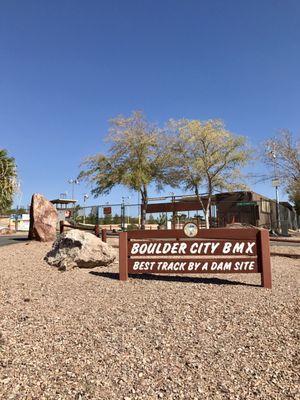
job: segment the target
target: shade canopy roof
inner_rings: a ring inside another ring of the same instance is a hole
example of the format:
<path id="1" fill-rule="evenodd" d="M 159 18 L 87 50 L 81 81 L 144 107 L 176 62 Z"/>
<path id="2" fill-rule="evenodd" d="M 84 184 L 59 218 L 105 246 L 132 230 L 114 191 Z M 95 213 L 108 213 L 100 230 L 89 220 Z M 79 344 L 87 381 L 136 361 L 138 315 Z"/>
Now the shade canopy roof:
<path id="1" fill-rule="evenodd" d="M 49 201 L 53 204 L 74 204 L 78 201 L 74 199 L 53 199 L 55 200 L 51 200 Z"/>

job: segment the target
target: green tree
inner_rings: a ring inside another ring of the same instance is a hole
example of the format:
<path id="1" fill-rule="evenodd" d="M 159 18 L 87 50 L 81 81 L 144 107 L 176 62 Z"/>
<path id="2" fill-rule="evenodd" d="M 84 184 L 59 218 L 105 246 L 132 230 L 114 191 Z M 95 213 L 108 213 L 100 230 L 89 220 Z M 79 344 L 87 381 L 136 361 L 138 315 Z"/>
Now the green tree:
<path id="1" fill-rule="evenodd" d="M 182 186 L 187 190 L 192 190 L 198 198 L 205 215 L 206 228 L 209 228 L 209 223 L 210 209 L 213 193 L 217 190 L 229 190 L 227 191 L 246 188 L 242 181 L 241 168 L 246 165 L 251 156 L 251 151 L 246 145 L 246 139 L 242 136 L 237 136 L 225 129 L 224 124 L 218 120 L 214 120 L 206 121 L 181 119 L 176 121 L 174 120 L 169 121 L 167 129 L 169 133 L 169 140 L 167 145 L 171 158 L 169 162 L 168 182 L 172 187 Z M 201 187 L 205 192 L 205 199 L 200 193 Z"/>
<path id="2" fill-rule="evenodd" d="M 106 214 L 108 215 L 104 215 L 103 222 L 101 222 L 105 225 L 109 225 L 113 223 L 113 219 L 111 214 Z"/>
<path id="3" fill-rule="evenodd" d="M 114 224 L 120 224 L 121 222 L 121 216 L 119 216 L 116 212 L 113 217 L 112 222 Z"/>
<path id="4" fill-rule="evenodd" d="M 300 182 L 296 183 L 298 184 L 294 184 L 292 188 L 290 188 L 289 194 L 289 198 L 293 203 L 297 214 L 300 215 Z"/>
<path id="5" fill-rule="evenodd" d="M 0 212 L 2 212 L 9 208 L 11 208 L 13 200 L 13 197 L 17 187 L 16 183 L 17 175 L 16 170 L 16 166 L 14 158 L 10 157 L 5 149 L 0 149 Z"/>
<path id="6" fill-rule="evenodd" d="M 119 116 L 111 120 L 109 132 L 107 139 L 110 145 L 108 155 L 100 154 L 90 157 L 83 163 L 84 169 L 79 175 L 79 179 L 85 179 L 93 185 L 92 192 L 94 196 L 107 195 L 115 185 L 122 185 L 132 190 L 139 191 L 141 195 L 142 204 L 147 206 L 148 200 L 148 191 L 150 183 L 155 183 L 160 189 L 163 180 L 165 164 L 165 158 L 161 151 L 162 146 L 160 132 L 158 128 L 147 121 L 143 113 L 135 110 L 129 117 Z M 145 225 L 146 211 L 142 213 L 141 223 L 143 229 Z"/>
<path id="7" fill-rule="evenodd" d="M 135 224 L 136 226 L 139 222 L 139 218 L 137 217 L 131 217 L 130 215 L 129 220 L 130 224 Z"/>
<path id="8" fill-rule="evenodd" d="M 19 208 L 11 208 L 13 209 L 9 208 L 4 211 L 8 214 L 19 214 L 17 215 L 25 214 L 29 213 L 29 210 L 22 206 Z"/>
<path id="9" fill-rule="evenodd" d="M 161 226 L 166 226 L 167 222 L 167 219 L 166 214 L 161 213 L 161 215 L 160 213 L 157 219 L 158 226 L 163 227 Z"/>

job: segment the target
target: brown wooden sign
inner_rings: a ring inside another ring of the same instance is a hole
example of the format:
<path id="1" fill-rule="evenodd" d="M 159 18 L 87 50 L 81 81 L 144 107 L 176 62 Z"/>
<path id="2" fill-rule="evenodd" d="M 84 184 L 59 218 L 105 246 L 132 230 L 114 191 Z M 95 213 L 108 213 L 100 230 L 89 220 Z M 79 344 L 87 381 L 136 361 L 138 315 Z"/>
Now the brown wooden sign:
<path id="1" fill-rule="evenodd" d="M 159 274 L 172 273 L 189 274 L 210 273 L 261 273 L 262 287 L 271 288 L 271 273 L 269 239 L 268 231 L 264 229 L 222 229 L 201 229 L 194 238 L 187 237 L 183 230 L 160 230 L 124 232 L 120 233 L 119 275 L 121 280 L 128 280 L 128 274 L 153 273 Z"/>

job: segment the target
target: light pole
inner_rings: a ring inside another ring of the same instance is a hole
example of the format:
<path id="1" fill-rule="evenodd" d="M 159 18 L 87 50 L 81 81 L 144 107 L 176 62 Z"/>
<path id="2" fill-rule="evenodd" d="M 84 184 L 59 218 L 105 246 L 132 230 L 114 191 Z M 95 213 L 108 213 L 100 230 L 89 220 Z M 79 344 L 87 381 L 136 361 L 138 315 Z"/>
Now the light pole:
<path id="1" fill-rule="evenodd" d="M 72 185 L 72 200 L 74 200 L 74 186 L 77 184 L 79 184 L 79 181 L 76 179 L 71 179 L 67 181 L 69 182 L 68 183 Z"/>
<path id="2" fill-rule="evenodd" d="M 84 194 L 83 198 L 84 204 L 84 214 L 83 223 L 85 224 L 86 219 L 85 210 L 85 204 L 86 200 L 90 197 L 89 196 L 88 194 Z"/>
<path id="3" fill-rule="evenodd" d="M 122 196 L 121 213 L 121 229 L 124 230 L 125 230 L 125 225 L 126 221 L 125 220 L 125 199 L 130 199 L 130 197 Z M 129 221 L 129 216 L 128 219 Z"/>
<path id="4" fill-rule="evenodd" d="M 172 219 L 173 229 L 175 229 L 176 223 L 176 213 L 174 209 L 175 197 L 175 193 L 173 192 L 171 192 L 168 194 L 172 196 L 173 210 L 172 215 Z M 168 220 L 167 218 L 166 225 L 167 223 L 167 229 L 168 227 Z"/>
<path id="5" fill-rule="evenodd" d="M 60 197 L 59 195 L 60 199 L 66 199 L 68 194 L 67 192 L 60 193 Z"/>
<path id="6" fill-rule="evenodd" d="M 276 214 L 277 230 L 279 233 L 280 229 L 280 218 L 279 199 L 279 186 L 280 182 L 278 178 L 277 169 L 277 156 L 274 144 L 274 142 L 272 148 L 269 153 L 271 156 L 273 160 L 274 172 L 274 179 L 272 179 L 272 184 L 275 188 L 276 204 Z"/>

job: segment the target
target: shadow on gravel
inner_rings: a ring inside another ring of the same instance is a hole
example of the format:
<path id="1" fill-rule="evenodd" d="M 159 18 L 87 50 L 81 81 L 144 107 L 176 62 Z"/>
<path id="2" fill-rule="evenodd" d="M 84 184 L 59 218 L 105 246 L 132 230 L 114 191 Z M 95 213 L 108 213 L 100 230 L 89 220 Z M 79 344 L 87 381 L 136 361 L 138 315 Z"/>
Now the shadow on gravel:
<path id="1" fill-rule="evenodd" d="M 195 283 L 211 284 L 220 285 L 237 285 L 257 287 L 261 287 L 261 285 L 252 284 L 248 283 L 226 280 L 228 279 L 215 278 L 211 278 L 180 276 L 161 275 L 149 274 L 139 274 L 133 275 L 129 274 L 129 278 L 133 279 L 142 280 L 150 280 L 170 282 Z M 102 272 L 90 271 L 89 273 L 93 275 L 106 278 L 115 280 L 119 280 L 119 274 L 110 272 Z"/>
<path id="2" fill-rule="evenodd" d="M 16 241 L 31 241 L 27 238 L 29 237 L 22 237 L 20 238 L 11 238 L 11 240 Z"/>

